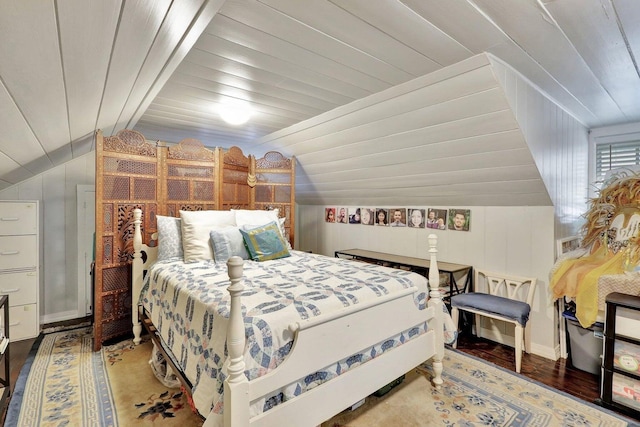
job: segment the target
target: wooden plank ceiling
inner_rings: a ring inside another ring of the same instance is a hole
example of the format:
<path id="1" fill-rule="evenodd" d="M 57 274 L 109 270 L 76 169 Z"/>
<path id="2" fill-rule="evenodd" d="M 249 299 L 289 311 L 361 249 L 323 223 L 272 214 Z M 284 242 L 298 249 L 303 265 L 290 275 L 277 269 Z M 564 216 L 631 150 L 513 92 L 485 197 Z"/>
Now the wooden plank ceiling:
<path id="1" fill-rule="evenodd" d="M 327 182 L 354 179 L 359 169 L 349 169 L 349 160 L 324 149 L 317 153 L 309 143 L 290 144 L 270 136 L 324 113 L 440 71 L 486 51 L 508 64 L 588 128 L 640 121 L 640 81 L 636 57 L 640 48 L 640 2 L 633 0 L 347 0 L 154 0 L 77 0 L 37 1 L 0 0 L 0 124 L 0 189 L 91 151 L 93 131 L 100 128 L 108 135 L 126 127 L 140 130 L 147 138 L 172 142 L 194 137 L 211 146 L 238 146 L 257 155 L 273 148 L 296 156 L 309 181 L 302 183 L 311 203 Z M 442 188 L 475 178 L 471 170 L 447 180 L 447 165 L 421 146 L 423 135 L 397 136 L 377 136 L 367 144 L 380 148 L 369 153 L 381 181 L 393 182 L 405 169 L 393 166 L 420 156 L 442 170 Z M 460 126 L 437 124 L 458 101 L 453 99 L 422 106 L 412 104 L 433 121 L 429 126 L 456 131 L 474 116 L 492 118 L 506 106 L 497 88 L 487 88 L 486 93 L 474 92 L 460 111 Z M 248 101 L 254 113 L 247 124 L 236 126 L 225 124 L 217 113 L 227 102 Z M 496 140 L 486 137 L 474 149 L 491 153 Z M 319 143 L 340 147 L 340 139 L 332 137 Z M 514 132 L 510 127 L 495 119 L 500 132 Z M 451 133 L 449 151 L 461 142 Z M 360 155 L 355 146 L 348 146 L 343 153 Z M 389 154 L 383 147 L 403 147 Z M 389 124 L 382 116 L 375 126 Z"/>

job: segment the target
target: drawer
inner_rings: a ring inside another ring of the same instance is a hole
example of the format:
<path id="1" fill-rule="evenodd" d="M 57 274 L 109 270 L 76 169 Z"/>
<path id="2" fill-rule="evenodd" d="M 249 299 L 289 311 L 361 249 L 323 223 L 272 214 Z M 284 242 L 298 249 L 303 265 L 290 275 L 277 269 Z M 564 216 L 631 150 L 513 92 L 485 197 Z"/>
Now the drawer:
<path id="1" fill-rule="evenodd" d="M 617 373 L 613 373 L 612 380 L 612 401 L 632 408 L 637 411 L 640 411 L 640 380 L 627 377 Z"/>
<path id="2" fill-rule="evenodd" d="M 37 303 L 38 279 L 37 271 L 33 271 L 11 273 L 0 273 L 0 295 L 9 295 L 9 305 L 12 306 Z"/>
<path id="3" fill-rule="evenodd" d="M 640 312 L 636 310 L 630 309 L 623 307 L 619 307 L 616 309 L 615 322 L 615 335 L 622 335 L 634 339 L 640 339 Z"/>
<path id="4" fill-rule="evenodd" d="M 29 338 L 33 338 L 39 335 L 38 312 L 36 304 L 26 304 L 28 305 L 10 307 L 9 310 L 9 332 L 11 341 L 16 341 Z"/>
<path id="5" fill-rule="evenodd" d="M 38 215 L 36 203 L 2 203 L 0 207 L 0 235 L 37 234 L 37 219 Z"/>
<path id="6" fill-rule="evenodd" d="M 36 236 L 29 235 L 27 236 L 0 236 L 0 270 L 22 268 L 33 268 L 37 267 L 38 257 L 36 241 L 37 242 Z"/>

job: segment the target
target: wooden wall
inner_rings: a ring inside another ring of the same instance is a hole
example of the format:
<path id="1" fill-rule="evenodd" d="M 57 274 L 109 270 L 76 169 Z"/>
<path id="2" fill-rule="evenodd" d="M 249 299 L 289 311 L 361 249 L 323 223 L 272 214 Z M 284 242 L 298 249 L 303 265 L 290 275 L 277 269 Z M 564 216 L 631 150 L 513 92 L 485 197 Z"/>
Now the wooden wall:
<path id="1" fill-rule="evenodd" d="M 300 166 L 297 174 L 296 199 L 299 204 L 365 204 L 507 206 L 551 206 L 552 202 L 501 85 L 494 75 L 488 55 L 482 54 L 335 109 L 262 138 L 255 144 L 267 144 L 288 155 L 295 155 Z"/>
<path id="2" fill-rule="evenodd" d="M 555 208 L 555 238 L 567 237 L 576 234 L 583 222 L 582 216 L 586 211 L 590 185 L 589 176 L 589 130 L 578 121 L 539 91 L 509 66 L 490 55 L 492 68 L 503 89 L 540 174 Z"/>

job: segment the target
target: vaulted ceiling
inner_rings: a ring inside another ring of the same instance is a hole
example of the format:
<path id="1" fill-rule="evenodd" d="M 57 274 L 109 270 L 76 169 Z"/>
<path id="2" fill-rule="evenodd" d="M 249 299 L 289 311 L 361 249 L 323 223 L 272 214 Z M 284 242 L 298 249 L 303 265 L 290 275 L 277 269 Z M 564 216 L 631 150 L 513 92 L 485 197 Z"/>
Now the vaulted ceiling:
<path id="1" fill-rule="evenodd" d="M 279 148 L 277 140 L 268 135 L 328 111 L 487 52 L 512 67 L 588 128 L 640 121 L 640 79 L 637 61 L 640 51 L 640 2 L 633 0 L 212 0 L 30 0 L 0 0 L 0 189 L 91 151 L 94 131 L 101 128 L 106 136 L 128 127 L 141 131 L 147 138 L 173 142 L 194 137 L 211 146 L 239 146 L 247 151 Z M 222 121 L 217 112 L 229 102 L 247 101 L 254 112 L 247 125 L 231 126 Z M 304 148 L 287 144 L 286 151 L 304 160 Z"/>

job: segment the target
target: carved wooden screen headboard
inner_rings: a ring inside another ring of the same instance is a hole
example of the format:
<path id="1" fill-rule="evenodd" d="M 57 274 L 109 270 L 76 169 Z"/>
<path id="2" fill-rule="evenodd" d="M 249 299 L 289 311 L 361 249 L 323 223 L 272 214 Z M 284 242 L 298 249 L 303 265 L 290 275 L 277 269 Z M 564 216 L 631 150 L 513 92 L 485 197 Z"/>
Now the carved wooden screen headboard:
<path id="1" fill-rule="evenodd" d="M 145 239 L 150 239 L 150 232 L 156 230 L 155 219 L 157 212 L 160 186 L 158 169 L 160 152 L 158 148 L 147 142 L 141 133 L 130 131 L 121 131 L 116 136 L 104 138 L 99 132 L 96 139 L 96 237 L 94 283 L 94 347 L 104 340 L 118 335 L 131 326 L 131 273 L 130 264 L 133 252 L 133 210 L 138 207 L 144 212 L 143 233 Z"/>
<path id="2" fill-rule="evenodd" d="M 279 153 L 271 151 L 265 154 L 265 156 L 256 160 L 255 173 L 255 185 L 252 190 L 253 191 L 254 209 L 273 209 L 278 208 L 281 216 L 286 218 L 285 223 L 285 229 L 288 234 L 288 238 L 292 246 L 294 245 L 295 215 L 294 217 L 295 197 L 295 158 L 286 158 Z"/>
<path id="3" fill-rule="evenodd" d="M 97 351 L 105 340 L 131 332 L 132 301 L 131 288 L 131 262 L 133 255 L 133 209 L 140 208 L 143 212 L 142 232 L 145 243 L 153 245 L 152 236 L 157 230 L 156 215 L 179 216 L 179 210 L 262 209 L 280 208 L 292 246 L 293 240 L 295 199 L 293 190 L 294 186 L 295 160 L 285 158 L 279 153 L 271 152 L 257 160 L 251 155 L 245 156 L 238 147 L 208 149 L 199 141 L 187 138 L 174 146 L 166 147 L 164 143 L 149 143 L 140 132 L 123 130 L 113 137 L 104 137 L 99 130 L 96 135 L 96 256 L 94 273 L 94 347 Z"/>
<path id="4" fill-rule="evenodd" d="M 201 142 L 193 139 L 185 139 L 177 145 L 162 150 L 161 164 L 162 172 L 160 180 L 162 185 L 159 204 L 161 208 L 159 214 L 178 217 L 180 210 L 215 210 L 220 209 L 219 196 L 217 185 L 219 181 L 220 149 L 209 150 L 203 146 Z"/>
<path id="5" fill-rule="evenodd" d="M 254 209 L 253 199 L 250 196 L 249 178 L 255 159 L 251 156 L 245 157 L 241 150 L 237 147 L 233 147 L 224 153 L 221 179 L 222 181 L 221 210 L 236 209 Z"/>

